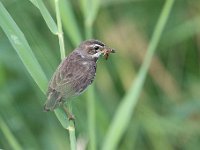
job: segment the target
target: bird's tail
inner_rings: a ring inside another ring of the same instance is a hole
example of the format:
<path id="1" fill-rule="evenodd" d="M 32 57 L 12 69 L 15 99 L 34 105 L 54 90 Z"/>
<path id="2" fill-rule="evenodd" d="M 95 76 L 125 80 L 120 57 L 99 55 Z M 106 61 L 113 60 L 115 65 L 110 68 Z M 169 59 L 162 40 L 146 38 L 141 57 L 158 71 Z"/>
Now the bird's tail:
<path id="1" fill-rule="evenodd" d="M 44 105 L 44 111 L 53 111 L 61 102 L 62 98 L 59 92 L 55 91 L 51 91 L 48 95 L 48 97 Z"/>

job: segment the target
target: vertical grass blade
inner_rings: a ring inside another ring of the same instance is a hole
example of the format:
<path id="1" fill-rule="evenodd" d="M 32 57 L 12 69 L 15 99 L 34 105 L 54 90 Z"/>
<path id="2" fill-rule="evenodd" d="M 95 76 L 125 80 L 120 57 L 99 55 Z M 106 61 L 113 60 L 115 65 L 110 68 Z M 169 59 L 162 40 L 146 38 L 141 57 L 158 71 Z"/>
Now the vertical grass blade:
<path id="1" fill-rule="evenodd" d="M 128 125 L 131 119 L 132 114 L 142 89 L 146 76 L 149 67 L 151 63 L 152 58 L 157 46 L 166 23 L 172 7 L 173 6 L 174 0 L 166 0 L 160 16 L 156 26 L 149 45 L 147 51 L 144 62 L 142 65 L 137 77 L 133 83 L 130 89 L 120 104 L 112 121 L 104 141 L 102 149 L 105 150 L 112 150 L 116 149 L 117 146 L 124 132 L 125 132 Z"/>
<path id="2" fill-rule="evenodd" d="M 2 118 L 0 116 L 0 128 L 2 132 L 8 141 L 8 142 L 13 149 L 18 150 L 22 150 L 22 147 L 21 147 L 16 139 L 12 133 L 7 126 Z"/>
<path id="3" fill-rule="evenodd" d="M 85 24 L 88 26 L 92 26 L 94 21 L 95 21 L 96 16 L 98 12 L 100 5 L 100 1 L 98 0 L 80 0 L 82 9 L 85 19 Z"/>
<path id="4" fill-rule="evenodd" d="M 86 33 L 85 34 L 87 39 L 88 39 L 92 37 L 92 27 L 94 22 L 100 6 L 100 1 L 98 0 L 80 0 L 82 9 L 84 15 L 85 31 Z M 91 9 L 88 9 L 89 8 Z"/>
<path id="5" fill-rule="evenodd" d="M 37 8 L 38 6 L 39 11 L 40 9 L 41 14 L 43 17 L 48 27 L 53 34 L 57 34 L 58 30 L 58 29 L 55 22 L 48 11 L 44 4 L 42 0 L 30 0 Z"/>
<path id="6" fill-rule="evenodd" d="M 26 68 L 41 90 L 45 93 L 45 91 L 47 87 L 47 79 L 40 65 L 34 55 L 27 41 L 24 36 L 24 35 L 11 17 L 7 11 L 4 7 L 0 1 L 0 25 L 10 41 L 12 45 L 16 51 Z"/>

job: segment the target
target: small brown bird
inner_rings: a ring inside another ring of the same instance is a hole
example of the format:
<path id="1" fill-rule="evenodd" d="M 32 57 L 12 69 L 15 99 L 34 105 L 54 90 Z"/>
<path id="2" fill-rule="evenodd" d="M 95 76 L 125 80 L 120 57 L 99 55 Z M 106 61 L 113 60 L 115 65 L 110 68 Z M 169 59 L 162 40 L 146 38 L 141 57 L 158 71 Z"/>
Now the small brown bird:
<path id="1" fill-rule="evenodd" d="M 92 83 L 95 77 L 96 71 L 96 63 L 100 55 L 103 54 L 107 60 L 110 53 L 114 53 L 115 51 L 113 49 L 106 47 L 106 45 L 100 41 L 91 39 L 93 40 L 88 40 L 83 42 L 60 63 L 49 83 L 47 94 L 47 100 L 44 106 L 44 110 L 47 111 L 52 111 L 56 108 L 61 105 L 66 101 L 70 99 L 71 97 L 79 95 Z"/>

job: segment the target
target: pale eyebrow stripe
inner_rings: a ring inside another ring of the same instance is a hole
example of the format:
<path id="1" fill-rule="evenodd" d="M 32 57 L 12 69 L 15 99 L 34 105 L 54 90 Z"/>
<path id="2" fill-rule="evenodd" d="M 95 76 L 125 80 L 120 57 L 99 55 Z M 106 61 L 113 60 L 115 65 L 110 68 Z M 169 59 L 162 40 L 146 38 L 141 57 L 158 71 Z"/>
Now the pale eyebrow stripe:
<path id="1" fill-rule="evenodd" d="M 103 46 L 98 44 L 94 44 L 94 46 L 98 46 L 103 47 Z"/>
<path id="2" fill-rule="evenodd" d="M 99 45 L 103 47 L 104 46 L 106 45 L 101 42 L 97 40 L 96 39 L 94 43 Z"/>

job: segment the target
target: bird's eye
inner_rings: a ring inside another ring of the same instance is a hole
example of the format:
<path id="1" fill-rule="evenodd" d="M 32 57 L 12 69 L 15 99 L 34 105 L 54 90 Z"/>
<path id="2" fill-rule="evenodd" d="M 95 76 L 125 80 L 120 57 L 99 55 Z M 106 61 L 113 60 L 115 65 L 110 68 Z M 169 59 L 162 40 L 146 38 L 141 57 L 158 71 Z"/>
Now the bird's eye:
<path id="1" fill-rule="evenodd" d="M 95 46 L 94 48 L 95 50 L 99 50 L 100 47 L 99 46 Z"/>

